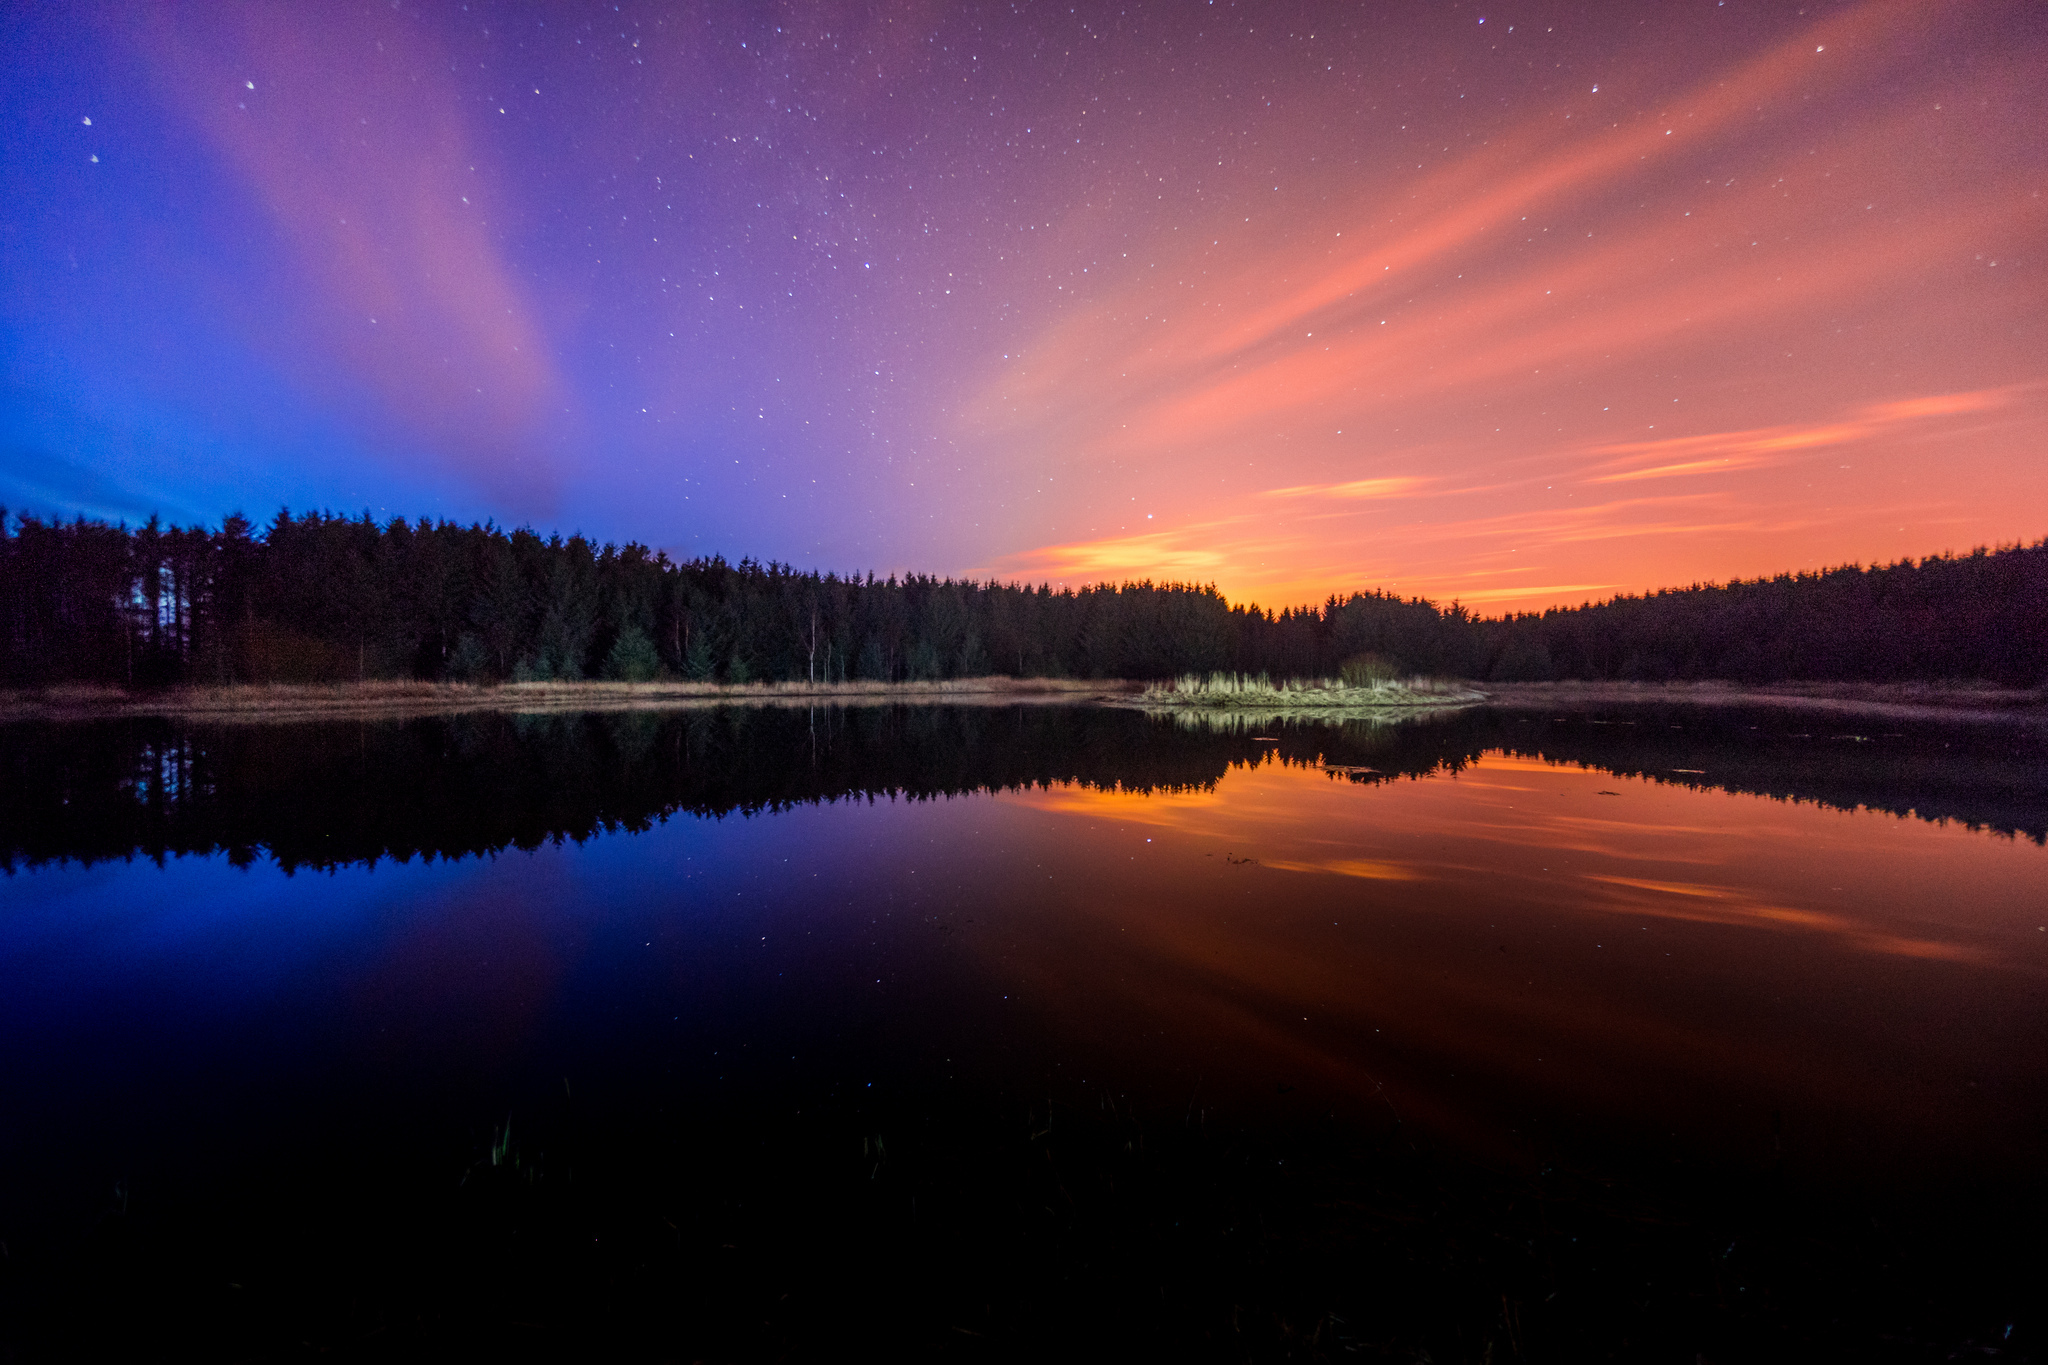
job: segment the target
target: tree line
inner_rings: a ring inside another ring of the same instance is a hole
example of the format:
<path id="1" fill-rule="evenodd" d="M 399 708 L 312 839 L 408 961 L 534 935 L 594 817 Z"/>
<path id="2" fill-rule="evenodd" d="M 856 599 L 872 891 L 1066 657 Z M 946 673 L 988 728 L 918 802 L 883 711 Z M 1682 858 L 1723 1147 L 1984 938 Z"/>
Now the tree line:
<path id="1" fill-rule="evenodd" d="M 1476 623 L 1478 677 L 1500 680 L 1609 679 L 1652 681 L 1723 679 L 1745 682 L 1982 680 L 2022 687 L 2048 686 L 2048 538 L 2035 542 L 1865 567 L 1856 565 L 1666 590 Z"/>
<path id="2" fill-rule="evenodd" d="M 126 686 L 388 679 L 510 680 L 899 681 L 991 675 L 1153 679 L 1211 670 L 1321 678 L 1368 654 L 1404 671 L 1479 679 L 1985 679 L 2030 686 L 2048 679 L 2048 541 L 1952 556 L 1678 589 L 1537 613 L 1482 619 L 1462 606 L 1368 591 L 1277 611 L 1228 603 L 1212 585 L 1142 581 L 1063 588 L 930 577 L 824 573 L 716 556 L 679 561 L 634 542 L 622 546 L 498 526 L 281 511 L 262 530 L 235 514 L 216 528 L 50 520 L 0 511 L 0 683 L 19 687 L 91 682 Z"/>

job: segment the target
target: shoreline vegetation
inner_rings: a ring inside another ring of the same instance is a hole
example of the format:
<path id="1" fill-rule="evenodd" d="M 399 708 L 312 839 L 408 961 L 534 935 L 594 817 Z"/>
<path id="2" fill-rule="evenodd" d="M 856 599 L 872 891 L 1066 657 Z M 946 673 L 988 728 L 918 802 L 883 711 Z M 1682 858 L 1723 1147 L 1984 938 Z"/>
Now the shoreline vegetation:
<path id="1" fill-rule="evenodd" d="M 1950 720 L 2048 720 L 2048 689 L 2014 689 L 1979 683 L 1785 683 L 1755 686 L 1725 681 L 1661 683 L 1613 682 L 1487 683 L 1420 677 L 1352 685 L 1343 681 L 1192 675 L 1163 684 L 1137 680 L 988 677 L 903 682 L 855 681 L 826 683 L 580 682 L 482 684 L 412 681 L 202 686 L 136 690 L 82 685 L 0 691 L 0 723 L 83 721 L 149 717 L 229 723 L 385 719 L 484 711 L 524 714 L 689 709 L 724 706 L 1006 705 L 1097 704 L 1184 715 L 1267 717 L 1275 714 L 1421 716 L 1478 705 L 1517 710 L 1580 710 L 1621 705 L 1765 706 L 1810 712 Z"/>
<path id="2" fill-rule="evenodd" d="M 1489 684 L 1488 706 L 1521 710 L 1576 710 L 1615 705 L 1648 704 L 1722 707 L 1759 706 L 1806 712 L 1912 720 L 1978 720 L 2007 722 L 2017 719 L 2048 722 L 2048 687 L 2011 688 L 1981 681 L 1895 682 L 1795 681 L 1758 685 L 1722 680 L 1682 682 L 1579 681 Z"/>
<path id="3" fill-rule="evenodd" d="M 402 681 L 203 686 L 131 691 L 113 687 L 71 686 L 0 692 L 0 723 L 152 717 L 218 721 L 279 721 L 400 717 L 483 710 L 522 713 L 663 709 L 733 705 L 801 707 L 822 704 L 948 704 L 999 705 L 1088 702 L 1136 692 L 1142 684 L 1113 680 L 991 677 L 940 680 L 748 683 L 575 681 L 490 684 Z"/>

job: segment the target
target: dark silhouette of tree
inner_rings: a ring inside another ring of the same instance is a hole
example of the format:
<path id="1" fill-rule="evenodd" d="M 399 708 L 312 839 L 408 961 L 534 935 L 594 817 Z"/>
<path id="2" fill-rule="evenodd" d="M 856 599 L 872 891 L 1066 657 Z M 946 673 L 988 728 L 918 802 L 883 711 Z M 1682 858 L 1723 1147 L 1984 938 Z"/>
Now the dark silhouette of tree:
<path id="1" fill-rule="evenodd" d="M 1717 678 L 1756 683 L 1790 680 L 1901 680 L 1980 679 L 2028 687 L 2048 682 L 2048 540 L 1866 568 L 1853 566 L 1716 585 L 1700 585 L 1473 624 L 1479 644 L 1473 676 L 1512 680 L 1550 677 L 1657 681 Z"/>

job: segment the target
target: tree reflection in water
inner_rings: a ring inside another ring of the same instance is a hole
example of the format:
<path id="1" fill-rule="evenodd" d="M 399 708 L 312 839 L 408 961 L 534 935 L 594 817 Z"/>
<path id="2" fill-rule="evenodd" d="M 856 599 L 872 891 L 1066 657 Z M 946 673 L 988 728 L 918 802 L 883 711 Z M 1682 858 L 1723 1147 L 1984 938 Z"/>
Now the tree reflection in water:
<path id="1" fill-rule="evenodd" d="M 361 724 L 201 725 L 162 720 L 0 726 L 0 866 L 224 852 L 240 864 L 265 854 L 287 869 L 485 853 L 644 827 L 673 815 L 748 815 L 843 799 L 918 799 L 1069 784 L 1109 790 L 1172 791 L 1213 786 L 1231 767 L 1266 758 L 1323 765 L 1350 781 L 1372 783 L 1460 770 L 1490 750 L 1679 784 L 1963 823 L 2041 843 L 2048 833 L 2048 750 L 2036 728 L 1987 726 L 1858 726 L 1762 710 L 1647 707 L 1554 717 L 1481 708 L 1411 720 L 1171 715 L 1105 708 L 963 706 L 705 710 L 526 716 L 491 713 Z"/>

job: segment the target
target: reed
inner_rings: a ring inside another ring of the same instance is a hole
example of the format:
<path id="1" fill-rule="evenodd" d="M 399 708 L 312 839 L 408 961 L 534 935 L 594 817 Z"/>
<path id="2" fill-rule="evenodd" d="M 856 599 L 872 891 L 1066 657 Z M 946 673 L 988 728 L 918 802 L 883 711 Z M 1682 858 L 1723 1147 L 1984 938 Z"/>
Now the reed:
<path id="1" fill-rule="evenodd" d="M 1355 684 L 1341 679 L 1284 679 L 1276 682 L 1265 674 L 1212 673 L 1207 675 L 1189 674 L 1148 686 L 1139 699 L 1145 704 L 1160 706 L 1272 710 L 1434 707 L 1485 700 L 1487 695 L 1462 683 L 1416 675 L 1403 678 L 1376 676 Z"/>

